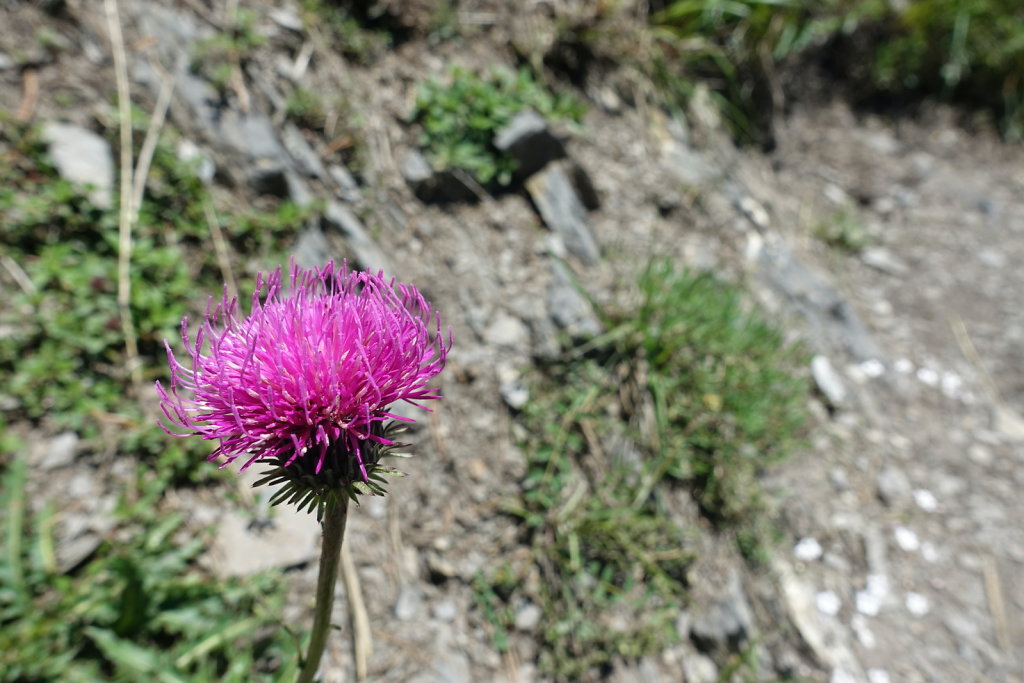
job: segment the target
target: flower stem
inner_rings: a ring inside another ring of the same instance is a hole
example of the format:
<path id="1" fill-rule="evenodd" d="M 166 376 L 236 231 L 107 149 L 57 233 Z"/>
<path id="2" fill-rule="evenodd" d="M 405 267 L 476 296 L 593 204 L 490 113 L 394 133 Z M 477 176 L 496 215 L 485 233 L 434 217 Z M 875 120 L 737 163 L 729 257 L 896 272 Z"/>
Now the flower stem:
<path id="1" fill-rule="evenodd" d="M 312 683 L 322 656 L 330 626 L 330 618 L 334 597 L 341 549 L 347 517 L 348 495 L 340 495 L 335 504 L 329 504 L 324 512 L 322 546 L 315 602 L 315 612 L 311 638 L 304 664 L 296 683 Z"/>

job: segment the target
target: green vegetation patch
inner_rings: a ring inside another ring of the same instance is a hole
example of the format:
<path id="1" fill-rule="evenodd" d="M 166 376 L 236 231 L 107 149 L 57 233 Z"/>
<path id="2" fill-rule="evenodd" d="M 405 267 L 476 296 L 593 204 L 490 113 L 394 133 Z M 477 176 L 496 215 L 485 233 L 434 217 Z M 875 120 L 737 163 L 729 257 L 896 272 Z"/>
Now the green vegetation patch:
<path id="1" fill-rule="evenodd" d="M 784 457 L 798 445 L 808 387 L 800 372 L 808 360 L 801 350 L 784 344 L 780 333 L 742 305 L 738 291 L 710 276 L 677 271 L 665 260 L 649 266 L 640 279 L 641 303 L 631 313 L 608 316 L 608 333 L 575 348 L 536 379 L 531 400 L 520 416 L 527 467 L 520 500 L 507 510 L 518 519 L 533 555 L 526 565 L 501 567 L 476 581 L 477 602 L 493 628 L 498 648 L 505 647 L 518 608 L 531 601 L 543 611 L 537 638 L 541 648 L 540 667 L 558 681 L 608 669 L 617 658 L 633 658 L 661 650 L 677 639 L 674 622 L 687 598 L 686 573 L 691 557 L 687 535 L 674 514 L 692 493 L 704 515 L 720 528 L 739 529 L 742 551 L 756 556 L 757 545 L 751 533 L 764 510 L 757 474 L 761 468 Z"/>
<path id="2" fill-rule="evenodd" d="M 484 76 L 456 67 L 451 70 L 448 84 L 432 79 L 421 86 L 412 116 L 423 127 L 419 142 L 429 160 L 437 170 L 456 168 L 466 171 L 484 185 L 495 182 L 499 185 L 508 185 L 516 168 L 513 159 L 495 149 L 492 142 L 497 132 L 510 122 L 513 116 L 524 109 L 532 108 L 548 120 L 579 123 L 585 111 L 581 103 L 569 95 L 552 93 L 535 80 L 529 69 L 523 68 L 516 72 L 506 69 L 494 69 Z"/>
<path id="3" fill-rule="evenodd" d="M 741 138 L 756 139 L 767 122 L 762 112 L 771 111 L 780 65 L 790 57 L 805 56 L 819 48 L 816 58 L 826 59 L 843 77 L 850 78 L 865 99 L 905 99 L 909 97 L 940 96 L 995 111 L 1008 137 L 1019 140 L 1024 134 L 1024 85 L 1019 77 L 1024 67 L 1024 6 L 1016 0 L 916 0 L 904 3 L 872 0 L 677 0 L 665 3 L 651 18 L 660 44 L 652 60 L 665 83 L 685 95 L 696 78 L 709 81 Z"/>
<path id="4" fill-rule="evenodd" d="M 0 524 L 5 532 L 0 554 L 0 681 L 60 681 L 143 680 L 164 682 L 273 680 L 294 658 L 296 648 L 277 619 L 284 603 L 284 588 L 269 573 L 241 580 L 217 581 L 195 565 L 205 548 L 205 539 L 184 530 L 182 516 L 161 514 L 147 497 L 133 505 L 123 504 L 117 513 L 120 541 L 105 541 L 85 565 L 66 575 L 58 570 L 52 527 L 60 514 L 52 500 L 34 515 L 26 499 L 27 461 L 23 456 L 9 465 L 0 480 Z"/>
<path id="5" fill-rule="evenodd" d="M 83 565 L 63 572 L 57 567 L 54 526 L 67 518 L 58 498 L 34 506 L 27 498 L 26 446 L 7 436 L 0 450 L 0 681 L 152 680 L 157 681 L 262 680 L 294 659 L 295 650 L 273 619 L 283 601 L 283 589 L 268 575 L 240 581 L 218 581 L 198 566 L 209 537 L 187 530 L 164 498 L 170 487 L 206 484 L 227 474 L 204 462 L 210 446 L 198 439 L 169 439 L 144 410 L 126 369 L 125 344 L 117 301 L 117 209 L 103 210 L 90 203 L 84 190 L 58 178 L 36 129 L 5 121 L 0 133 L 0 245 L 9 297 L 0 311 L 0 372 L 5 377 L 0 396 L 5 407 L 0 433 L 9 421 L 32 425 L 40 434 L 69 429 L 81 436 L 94 466 L 107 467 L 112 454 L 140 463 L 134 473 L 108 485 L 129 488 L 113 516 L 115 525 Z M 222 266 L 210 245 L 210 220 L 220 223 L 229 249 L 247 254 L 254 267 L 279 262 L 286 243 L 310 213 L 287 203 L 262 211 L 225 208 L 173 150 L 174 132 L 166 129 L 153 161 L 133 238 L 131 307 L 147 391 L 167 374 L 163 339 L 179 346 L 181 316 L 204 307 L 206 294 L 222 288 Z M 134 125 L 138 143 L 147 123 L 140 115 Z"/>

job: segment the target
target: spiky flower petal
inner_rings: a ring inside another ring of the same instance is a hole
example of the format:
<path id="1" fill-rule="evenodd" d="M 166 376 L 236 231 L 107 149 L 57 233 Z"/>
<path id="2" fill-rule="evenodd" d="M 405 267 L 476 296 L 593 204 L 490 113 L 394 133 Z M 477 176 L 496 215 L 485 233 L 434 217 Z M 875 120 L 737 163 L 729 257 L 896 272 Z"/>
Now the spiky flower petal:
<path id="1" fill-rule="evenodd" d="M 451 342 L 442 337 L 439 320 L 417 289 L 369 272 L 349 271 L 345 263 L 337 270 L 332 262 L 321 268 L 303 269 L 292 263 L 287 292 L 280 268 L 267 276 L 258 275 L 249 316 L 240 317 L 237 300 L 225 295 L 215 307 L 211 304 L 193 340 L 189 336 L 187 318 L 182 321 L 182 339 L 192 366 L 180 364 L 167 344 L 171 375 L 169 388 L 155 384 L 167 422 L 163 429 L 174 436 L 196 435 L 221 442 L 209 460 L 223 459 L 225 465 L 242 458 L 242 471 L 258 460 L 291 470 L 296 477 L 310 476 L 344 486 L 357 482 L 367 484 L 381 454 L 392 446 L 390 420 L 410 421 L 389 411 L 395 401 L 417 402 L 441 397 L 429 383 L 443 369 Z M 331 476 L 320 477 L 327 464 Z"/>

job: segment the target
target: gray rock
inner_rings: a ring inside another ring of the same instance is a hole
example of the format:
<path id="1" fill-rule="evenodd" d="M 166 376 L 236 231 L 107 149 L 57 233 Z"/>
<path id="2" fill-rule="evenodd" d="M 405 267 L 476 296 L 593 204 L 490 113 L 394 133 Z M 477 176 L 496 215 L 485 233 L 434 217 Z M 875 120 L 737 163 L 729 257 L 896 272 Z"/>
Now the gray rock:
<path id="1" fill-rule="evenodd" d="M 573 337 L 597 336 L 601 331 L 601 325 L 594 313 L 591 305 L 577 290 L 571 273 L 565 264 L 556 260 L 551 260 L 551 267 L 553 275 L 547 301 L 548 314 L 557 327 Z"/>
<path id="2" fill-rule="evenodd" d="M 300 171 L 309 177 L 320 178 L 325 178 L 328 172 L 323 165 L 320 157 L 308 142 L 300 129 L 293 124 L 286 124 L 282 130 L 281 141 Z"/>
<path id="3" fill-rule="evenodd" d="M 287 191 L 287 197 L 297 205 L 301 207 L 310 207 L 315 201 L 314 195 L 307 182 L 295 170 L 287 169 L 284 174 Z"/>
<path id="4" fill-rule="evenodd" d="M 71 465 L 75 459 L 79 438 L 75 432 L 67 431 L 59 434 L 52 438 L 33 443 L 30 454 L 30 461 L 33 466 L 45 470 L 52 470 Z"/>
<path id="5" fill-rule="evenodd" d="M 497 370 L 500 394 L 507 405 L 514 410 L 519 410 L 528 403 L 530 396 L 529 390 L 523 382 L 520 373 L 514 368 L 505 364 L 500 364 Z"/>
<path id="6" fill-rule="evenodd" d="M 265 114 L 254 109 L 247 113 L 225 108 L 220 110 L 216 125 L 211 131 L 210 142 L 223 148 L 227 151 L 236 153 L 252 159 L 266 159 L 279 160 L 284 158 L 285 151 L 278 138 L 271 119 Z"/>
<path id="7" fill-rule="evenodd" d="M 838 408 L 845 404 L 847 399 L 846 389 L 841 379 L 834 369 L 828 357 L 821 355 L 816 355 L 812 360 L 811 366 L 812 376 L 818 389 L 831 407 Z"/>
<path id="8" fill-rule="evenodd" d="M 878 474 L 876 480 L 877 495 L 884 504 L 890 507 L 910 501 L 912 494 L 912 486 L 906 474 L 901 470 L 892 466 L 885 466 Z"/>
<path id="9" fill-rule="evenodd" d="M 328 238 L 332 231 L 341 237 L 348 248 L 349 260 L 355 262 L 363 268 L 374 272 L 381 271 L 388 273 L 393 272 L 389 259 L 373 240 L 357 217 L 342 203 L 335 201 L 328 201 L 321 221 L 323 229 Z"/>
<path id="10" fill-rule="evenodd" d="M 905 275 L 908 271 L 908 266 L 898 259 L 886 248 L 874 246 L 876 247 L 867 247 L 861 251 L 860 256 L 861 261 L 866 265 L 879 271 L 894 276 L 900 276 Z"/>
<path id="11" fill-rule="evenodd" d="M 76 125 L 56 122 L 48 122 L 42 126 L 42 137 L 47 143 L 50 156 L 60 176 L 73 183 L 86 187 L 88 200 L 100 209 L 110 209 L 113 203 L 114 163 L 111 149 L 105 140 L 94 132 Z"/>
<path id="12" fill-rule="evenodd" d="M 720 680 L 717 666 L 713 660 L 705 655 L 697 653 L 684 658 L 682 663 L 684 676 L 684 681 L 695 683 L 715 683 Z"/>
<path id="13" fill-rule="evenodd" d="M 432 609 L 432 613 L 434 618 L 444 623 L 452 623 L 458 614 L 458 608 L 455 602 L 449 599 L 445 599 L 435 604 Z"/>
<path id="14" fill-rule="evenodd" d="M 253 525 L 251 517 L 234 510 L 227 510 L 220 517 L 210 555 L 214 570 L 219 576 L 236 577 L 248 576 L 271 568 L 285 568 L 306 564 L 317 557 L 319 544 L 320 532 L 315 516 L 301 512 L 289 504 L 274 507 L 272 515 L 263 523 Z"/>
<path id="15" fill-rule="evenodd" d="M 503 313 L 499 313 L 491 321 L 483 332 L 484 341 L 491 346 L 523 351 L 529 348 L 530 333 L 528 328 L 519 318 Z"/>
<path id="16" fill-rule="evenodd" d="M 552 161 L 566 157 L 564 145 L 549 129 L 546 120 L 531 108 L 517 113 L 504 128 L 498 131 L 493 140 L 494 148 L 506 153 L 518 163 L 514 177 L 520 181 L 535 173 Z"/>
<path id="17" fill-rule="evenodd" d="M 418 151 L 408 153 L 400 168 L 401 173 L 417 197 L 423 202 L 470 202 L 477 201 L 484 191 L 465 173 L 457 169 L 436 171 Z"/>
<path id="18" fill-rule="evenodd" d="M 768 285 L 782 295 L 786 304 L 806 320 L 810 329 L 812 340 L 821 350 L 827 352 L 830 346 L 843 347 L 859 362 L 884 358 L 881 350 L 847 300 L 825 280 L 805 266 L 787 246 L 781 244 L 773 247 L 762 245 L 755 255 L 760 276 Z"/>
<path id="19" fill-rule="evenodd" d="M 517 609 L 514 620 L 514 625 L 516 629 L 522 632 L 529 633 L 534 631 L 540 623 L 543 616 L 543 611 L 539 606 L 531 602 L 526 602 Z"/>
<path id="20" fill-rule="evenodd" d="M 568 252 L 585 265 L 594 265 L 600 260 L 600 249 L 587 221 L 585 208 L 577 195 L 563 164 L 552 164 L 526 180 L 526 188 L 533 202 L 546 225 L 562 239 Z"/>
<path id="21" fill-rule="evenodd" d="M 304 230 L 299 236 L 293 249 L 293 254 L 297 264 L 305 269 L 321 266 L 334 257 L 331 248 L 319 226 L 313 226 Z"/>
<path id="22" fill-rule="evenodd" d="M 361 196 L 358 184 L 348 169 L 343 166 L 334 163 L 327 168 L 328 173 L 338 186 L 339 190 L 339 197 L 343 200 L 350 203 L 358 201 Z"/>
<path id="23" fill-rule="evenodd" d="M 752 635 L 753 623 L 751 611 L 738 576 L 734 574 L 731 578 L 725 595 L 713 604 L 705 613 L 695 617 L 690 625 L 690 637 L 695 646 L 701 651 L 706 653 L 739 652 Z"/>
<path id="24" fill-rule="evenodd" d="M 421 611 L 422 603 L 422 597 L 418 588 L 408 584 L 402 586 L 397 599 L 393 607 L 393 611 L 396 618 L 402 621 L 407 621 L 413 618 Z"/>

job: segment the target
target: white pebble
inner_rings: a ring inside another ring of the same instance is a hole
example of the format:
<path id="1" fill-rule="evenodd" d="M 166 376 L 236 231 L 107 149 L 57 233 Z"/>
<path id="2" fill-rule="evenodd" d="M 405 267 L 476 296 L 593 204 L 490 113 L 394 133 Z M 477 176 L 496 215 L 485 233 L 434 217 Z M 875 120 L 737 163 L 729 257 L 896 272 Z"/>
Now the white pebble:
<path id="1" fill-rule="evenodd" d="M 920 541 L 916 533 L 909 529 L 903 526 L 897 526 L 894 530 L 894 536 L 897 543 L 901 549 L 907 552 L 916 552 L 920 547 Z"/>
<path id="2" fill-rule="evenodd" d="M 881 599 L 873 594 L 866 590 L 856 592 L 856 602 L 857 610 L 863 614 L 870 616 L 877 615 L 881 607 Z"/>
<path id="3" fill-rule="evenodd" d="M 923 489 L 915 489 L 913 494 L 916 504 L 922 509 L 929 512 L 937 510 L 937 499 L 929 490 Z"/>
<path id="4" fill-rule="evenodd" d="M 842 669 L 837 668 L 832 671 L 830 678 L 830 683 L 857 683 L 857 678 L 853 674 Z"/>
<path id="5" fill-rule="evenodd" d="M 860 363 L 859 367 L 866 376 L 870 378 L 876 378 L 882 376 L 885 371 L 885 367 L 883 363 L 876 359 L 869 359 Z"/>
<path id="6" fill-rule="evenodd" d="M 867 674 L 869 683 L 891 683 L 891 678 L 887 671 L 882 669 L 868 669 Z"/>
<path id="7" fill-rule="evenodd" d="M 930 611 L 930 606 L 928 598 L 921 594 L 913 592 L 908 592 L 905 599 L 905 604 L 909 612 L 913 615 L 919 617 L 926 615 Z"/>
<path id="8" fill-rule="evenodd" d="M 830 616 L 835 616 L 841 608 L 841 600 L 837 594 L 830 590 L 820 591 L 816 594 L 816 604 L 819 611 L 824 614 Z"/>
<path id="9" fill-rule="evenodd" d="M 874 648 L 876 644 L 876 639 L 870 628 L 868 627 L 866 618 L 860 614 L 854 614 L 851 619 L 851 627 L 854 631 L 859 643 L 864 647 L 868 649 Z"/>
<path id="10" fill-rule="evenodd" d="M 957 374 L 950 372 L 943 372 L 941 380 L 941 389 L 944 395 L 949 398 L 954 399 L 958 397 L 963 384 L 962 380 Z"/>
<path id="11" fill-rule="evenodd" d="M 935 546 L 930 542 L 925 542 L 921 544 L 921 555 L 924 560 L 930 563 L 938 562 L 939 555 Z"/>
<path id="12" fill-rule="evenodd" d="M 908 374 L 914 371 L 914 363 L 907 358 L 899 358 L 893 364 L 894 370 L 901 374 Z"/>
<path id="13" fill-rule="evenodd" d="M 814 561 L 820 558 L 823 553 L 823 548 L 817 540 L 811 537 L 807 537 L 800 540 L 796 545 L 794 549 L 794 553 L 797 559 L 807 562 Z"/>
<path id="14" fill-rule="evenodd" d="M 922 383 L 932 387 L 936 386 L 939 382 L 939 374 L 935 370 L 928 368 L 924 368 L 922 367 L 917 370 L 916 376 Z"/>

